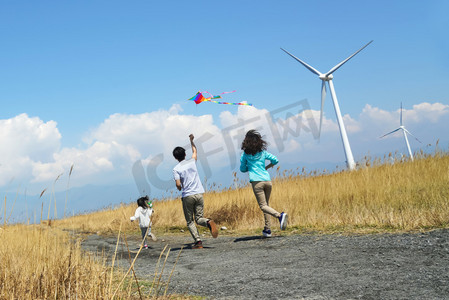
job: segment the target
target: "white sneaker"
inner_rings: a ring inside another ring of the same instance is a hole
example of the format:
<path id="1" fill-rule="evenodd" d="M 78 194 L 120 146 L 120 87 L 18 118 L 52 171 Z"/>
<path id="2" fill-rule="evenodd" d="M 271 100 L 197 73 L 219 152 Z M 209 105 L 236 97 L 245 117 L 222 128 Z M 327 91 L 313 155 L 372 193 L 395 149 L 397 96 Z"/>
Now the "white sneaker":
<path id="1" fill-rule="evenodd" d="M 282 212 L 279 218 L 280 224 L 280 228 L 281 230 L 285 230 L 287 226 L 288 217 L 287 213 Z"/>
<path id="2" fill-rule="evenodd" d="M 272 236 L 271 234 L 271 230 L 270 229 L 266 230 L 264 228 L 263 232 L 262 232 L 264 237 L 268 238 Z"/>

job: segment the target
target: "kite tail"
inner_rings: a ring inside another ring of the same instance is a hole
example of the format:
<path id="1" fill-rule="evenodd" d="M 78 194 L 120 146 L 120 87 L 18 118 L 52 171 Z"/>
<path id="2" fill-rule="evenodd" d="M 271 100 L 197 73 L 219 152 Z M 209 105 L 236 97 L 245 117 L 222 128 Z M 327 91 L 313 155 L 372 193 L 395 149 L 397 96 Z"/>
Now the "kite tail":
<path id="1" fill-rule="evenodd" d="M 248 103 L 240 102 L 236 103 L 228 102 L 224 102 L 216 101 L 208 99 L 209 100 L 204 100 L 206 101 L 218 104 L 233 105 L 251 106 L 253 106 L 252 104 Z"/>

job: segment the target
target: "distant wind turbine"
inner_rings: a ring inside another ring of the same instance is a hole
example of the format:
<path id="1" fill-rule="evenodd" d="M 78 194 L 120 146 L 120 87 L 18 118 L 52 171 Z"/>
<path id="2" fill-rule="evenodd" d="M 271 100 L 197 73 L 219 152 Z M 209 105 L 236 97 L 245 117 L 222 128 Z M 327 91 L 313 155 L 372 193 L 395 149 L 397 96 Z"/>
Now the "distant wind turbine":
<path id="1" fill-rule="evenodd" d="M 323 108 L 326 95 L 326 87 L 325 82 L 328 82 L 329 87 L 331 94 L 337 119 L 338 124 L 340 129 L 341 138 L 343 143 L 345 153 L 347 165 L 350 170 L 355 170 L 355 163 L 348 139 L 343 120 L 341 114 L 333 83 L 332 81 L 333 77 L 332 73 L 333 73 L 349 60 L 361 51 L 371 43 L 374 41 L 371 41 L 364 46 L 353 54 L 335 66 L 327 72 L 328 73 L 323 74 L 282 48 L 280 49 L 282 50 L 299 62 L 310 71 L 315 74 L 319 76 L 322 81 L 321 94 L 321 106 L 320 119 L 319 136 L 320 136 L 322 124 L 323 112 Z"/>
<path id="2" fill-rule="evenodd" d="M 409 134 L 414 137 L 417 141 L 421 143 L 421 141 L 413 135 L 403 126 L 402 117 L 402 103 L 401 101 L 400 114 L 400 124 L 399 128 L 396 129 L 380 137 L 381 138 L 382 138 L 397 131 L 402 130 L 407 147 L 409 154 L 411 160 L 413 161 L 413 155 L 410 146 L 407 136 L 407 134 Z"/>

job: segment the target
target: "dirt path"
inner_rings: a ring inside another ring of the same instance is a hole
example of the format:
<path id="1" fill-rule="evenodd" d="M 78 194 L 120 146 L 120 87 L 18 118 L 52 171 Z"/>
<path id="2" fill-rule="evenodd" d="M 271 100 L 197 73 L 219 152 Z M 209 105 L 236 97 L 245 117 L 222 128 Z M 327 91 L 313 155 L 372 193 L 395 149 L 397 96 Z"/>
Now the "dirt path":
<path id="1" fill-rule="evenodd" d="M 246 236 L 240 237 L 220 236 L 216 239 L 206 236 L 203 241 L 205 248 L 197 250 L 184 248 L 182 252 L 169 287 L 169 292 L 203 296 L 213 299 L 449 299 L 449 228 L 425 233 L 360 235 L 345 236 L 339 235 L 303 235 L 281 236 L 265 239 L 258 236 Z M 187 232 L 183 237 L 159 237 L 158 242 L 149 242 L 153 249 L 144 250 L 139 256 L 136 262 L 136 270 L 139 276 L 148 276 L 153 273 L 162 248 L 167 244 L 172 248 L 167 264 L 170 269 L 182 246 L 189 246 L 190 236 Z M 82 246 L 90 251 L 101 250 L 114 253 L 116 238 L 108 238 L 91 235 L 85 241 Z M 126 248 L 121 244 L 119 264 L 125 268 L 129 266 Z M 130 241 L 132 249 L 138 247 L 137 236 Z"/>

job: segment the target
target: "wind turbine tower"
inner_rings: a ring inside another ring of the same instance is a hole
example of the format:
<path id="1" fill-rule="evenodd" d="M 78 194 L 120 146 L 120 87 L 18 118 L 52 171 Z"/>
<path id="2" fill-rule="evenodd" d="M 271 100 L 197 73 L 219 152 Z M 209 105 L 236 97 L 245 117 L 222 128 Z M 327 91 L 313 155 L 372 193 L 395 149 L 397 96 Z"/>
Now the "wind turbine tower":
<path id="1" fill-rule="evenodd" d="M 281 49 L 293 58 L 299 62 L 310 71 L 316 75 L 322 80 L 321 95 L 321 106 L 320 119 L 319 136 L 321 132 L 323 113 L 323 108 L 326 95 L 326 81 L 329 87 L 340 131 L 341 137 L 343 143 L 347 166 L 351 170 L 355 170 L 355 162 L 353 156 L 340 110 L 337 98 L 332 80 L 333 78 L 333 73 L 349 60 L 361 51 L 371 43 L 374 41 L 371 41 L 368 43 L 353 54 L 335 66 L 326 73 L 322 73 L 317 70 L 298 58 L 282 48 Z"/>
<path id="2" fill-rule="evenodd" d="M 403 134 L 406 144 L 410 158 L 413 162 L 413 155 L 410 146 L 407 136 L 407 134 L 409 134 L 414 137 L 417 141 L 421 143 L 422 142 L 413 135 L 403 126 L 402 117 L 402 103 L 401 101 L 400 114 L 400 124 L 399 128 L 396 129 L 380 137 L 381 138 L 382 138 L 397 131 L 402 130 Z"/>

